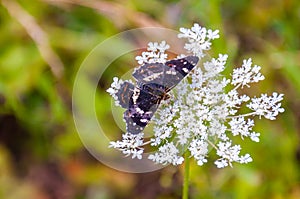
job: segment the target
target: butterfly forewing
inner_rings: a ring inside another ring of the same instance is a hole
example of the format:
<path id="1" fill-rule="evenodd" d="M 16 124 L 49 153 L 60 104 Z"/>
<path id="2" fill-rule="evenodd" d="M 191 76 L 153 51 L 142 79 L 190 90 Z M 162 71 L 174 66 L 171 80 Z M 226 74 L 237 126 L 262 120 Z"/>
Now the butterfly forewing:
<path id="1" fill-rule="evenodd" d="M 144 84 L 151 83 L 162 84 L 163 82 L 164 77 L 165 65 L 161 63 L 153 63 L 149 64 L 146 64 L 139 67 L 134 71 L 132 75 L 136 79 L 139 84 Z"/>
<path id="2" fill-rule="evenodd" d="M 165 71 L 163 84 L 167 89 L 167 91 L 171 90 L 173 88 L 195 67 L 198 62 L 198 57 L 194 56 L 190 56 L 183 58 L 179 59 L 171 60 L 165 63 L 165 66 L 167 66 L 167 68 Z"/>

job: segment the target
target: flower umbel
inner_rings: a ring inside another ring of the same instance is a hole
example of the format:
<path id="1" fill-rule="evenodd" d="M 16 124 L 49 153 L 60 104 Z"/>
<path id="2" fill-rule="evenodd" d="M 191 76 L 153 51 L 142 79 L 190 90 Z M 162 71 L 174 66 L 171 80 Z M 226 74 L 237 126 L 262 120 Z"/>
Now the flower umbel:
<path id="1" fill-rule="evenodd" d="M 143 133 L 142 133 L 135 135 L 128 133 L 126 133 L 122 135 L 123 140 L 122 141 L 110 142 L 110 143 L 109 147 L 116 148 L 117 148 L 121 151 L 127 156 L 133 155 L 132 156 L 132 158 L 135 158 L 142 159 L 142 155 L 144 150 L 142 147 L 144 143 L 143 142 Z"/>
<path id="2" fill-rule="evenodd" d="M 241 146 L 237 144 L 233 144 L 232 137 L 238 136 L 243 140 L 247 138 L 252 141 L 259 142 L 259 137 L 260 133 L 253 131 L 254 123 L 253 117 L 257 115 L 259 119 L 263 117 L 270 120 L 275 120 L 278 114 L 284 112 L 280 102 L 283 100 L 283 94 L 279 94 L 275 92 L 270 96 L 263 94 L 259 97 L 251 97 L 244 94 L 238 94 L 240 90 L 264 79 L 264 77 L 260 72 L 261 66 L 253 65 L 251 58 L 243 60 L 241 67 L 234 69 L 230 79 L 225 78 L 223 74 L 228 55 L 220 55 L 205 62 L 202 67 L 195 67 L 190 73 L 187 78 L 183 79 L 172 91 L 171 98 L 161 102 L 160 106 L 157 110 L 155 115 L 151 120 L 154 124 L 154 135 L 148 141 L 144 142 L 142 133 L 135 135 L 128 133 L 124 133 L 122 141 L 111 142 L 110 146 L 121 151 L 126 155 L 135 158 L 141 159 L 144 151 L 143 145 L 149 144 L 153 147 L 157 147 L 157 151 L 148 156 L 149 159 L 157 163 L 178 165 L 183 163 L 184 159 L 183 154 L 185 150 L 189 150 L 190 156 L 194 158 L 199 166 L 208 162 L 208 154 L 211 149 L 215 150 L 219 158 L 215 161 L 215 165 L 219 168 L 230 166 L 235 162 L 243 164 L 253 161 L 249 154 L 241 155 Z M 211 48 L 211 41 L 219 37 L 218 30 L 213 31 L 195 24 L 191 29 L 181 28 L 178 37 L 187 39 L 184 49 L 201 59 L 205 56 L 205 52 Z M 143 52 L 141 56 L 137 56 L 136 59 L 140 65 L 148 63 L 163 63 L 167 61 L 167 56 L 166 51 L 170 46 L 164 41 L 160 43 L 153 42 L 148 44 L 147 52 Z M 114 81 L 111 86 L 107 91 L 112 95 L 118 106 L 118 98 L 116 95 L 122 81 L 114 77 Z M 243 105 L 249 109 L 248 113 L 239 114 L 239 110 Z"/>
<path id="3" fill-rule="evenodd" d="M 180 28 L 180 32 L 182 32 L 177 36 L 180 38 L 185 38 L 188 40 L 188 44 L 187 42 L 184 47 L 187 51 L 192 53 L 200 58 L 205 56 L 204 50 L 205 51 L 206 51 L 210 49 L 211 45 L 211 40 L 213 40 L 217 38 L 219 38 L 219 30 L 211 31 L 213 30 L 208 29 L 208 30 L 204 27 L 202 27 L 198 24 L 194 24 L 194 26 L 190 29 L 184 28 Z"/>
<path id="4" fill-rule="evenodd" d="M 163 41 L 159 44 L 156 42 L 150 42 L 148 43 L 148 47 L 146 52 L 143 52 L 141 56 L 137 56 L 136 59 L 137 61 L 140 65 L 148 63 L 153 63 L 157 62 L 159 63 L 163 63 L 165 62 L 167 58 L 167 54 L 164 52 L 171 47 L 164 41 Z"/>

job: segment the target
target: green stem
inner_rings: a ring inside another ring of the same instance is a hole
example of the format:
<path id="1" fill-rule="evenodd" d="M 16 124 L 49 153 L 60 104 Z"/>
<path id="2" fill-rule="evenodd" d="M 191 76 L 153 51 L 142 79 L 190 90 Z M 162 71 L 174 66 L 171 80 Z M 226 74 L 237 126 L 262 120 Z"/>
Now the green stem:
<path id="1" fill-rule="evenodd" d="M 189 193 L 189 180 L 190 166 L 190 162 L 189 153 L 188 149 L 185 153 L 185 157 L 184 174 L 183 191 L 182 199 L 188 199 Z"/>

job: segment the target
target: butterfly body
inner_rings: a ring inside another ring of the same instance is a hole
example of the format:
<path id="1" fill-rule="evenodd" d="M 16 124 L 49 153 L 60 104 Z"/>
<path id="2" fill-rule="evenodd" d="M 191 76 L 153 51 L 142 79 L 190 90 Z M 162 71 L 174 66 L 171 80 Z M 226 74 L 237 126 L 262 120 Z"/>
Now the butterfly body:
<path id="1" fill-rule="evenodd" d="M 134 86 L 131 82 L 124 82 L 117 93 L 118 98 L 119 102 L 122 107 L 127 109 L 124 113 L 124 119 L 126 123 L 126 129 L 128 133 L 137 134 L 142 132 L 145 127 L 149 122 L 153 116 L 159 105 L 161 100 L 165 100 L 170 97 L 168 92 L 178 84 L 196 65 L 198 61 L 198 57 L 194 56 L 190 56 L 180 59 L 170 60 L 164 64 L 160 63 L 147 64 L 143 65 L 138 68 L 133 72 L 133 76 L 137 81 L 138 86 Z"/>

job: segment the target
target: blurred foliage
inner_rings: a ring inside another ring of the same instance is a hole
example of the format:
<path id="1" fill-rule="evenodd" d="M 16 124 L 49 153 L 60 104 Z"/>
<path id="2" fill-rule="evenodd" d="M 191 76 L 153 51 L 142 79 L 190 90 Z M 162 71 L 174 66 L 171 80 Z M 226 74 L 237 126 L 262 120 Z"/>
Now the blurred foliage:
<path id="1" fill-rule="evenodd" d="M 58 199 L 64 198 L 73 199 L 87 198 L 91 199 L 110 198 L 179 198 L 181 193 L 182 168 L 167 167 L 161 171 L 145 174 L 127 174 L 109 168 L 95 160 L 85 149 L 78 136 L 72 119 L 71 99 L 73 82 L 80 65 L 89 52 L 98 44 L 113 35 L 128 29 L 150 26 L 159 26 L 177 30 L 180 27 L 190 27 L 195 22 L 207 27 L 220 30 L 221 38 L 213 44 L 213 54 L 228 53 L 230 57 L 227 71 L 228 75 L 233 67 L 239 64 L 243 58 L 252 57 L 255 63 L 262 66 L 262 71 L 267 79 L 247 91 L 252 96 L 261 92 L 281 92 L 285 94 L 284 105 L 286 112 L 275 121 L 258 120 L 255 130 L 261 132 L 261 143 L 243 142 L 243 149 L 253 155 L 254 162 L 247 165 L 236 165 L 232 168 L 217 170 L 212 162 L 202 167 L 192 165 L 191 175 L 191 198 L 275 198 L 300 198 L 300 147 L 299 143 L 300 111 L 300 1 L 294 0 L 283 1 L 279 0 L 204 1 L 192 0 L 179 1 L 137 0 L 93 1 L 76 0 L 72 1 L 60 0 L 1 0 L 0 9 L 0 171 L 0 198 L 11 199 L 17 198 Z M 111 99 L 104 91 L 109 87 L 113 76 L 120 76 L 135 65 L 132 56 L 119 63 L 114 63 L 110 70 L 106 70 L 99 83 L 99 93 L 96 106 L 99 121 L 104 121 L 103 128 L 111 130 L 112 139 L 117 139 L 120 132 L 113 119 L 109 108 Z M 111 50 L 117 49 L 124 43 L 114 45 Z"/>

